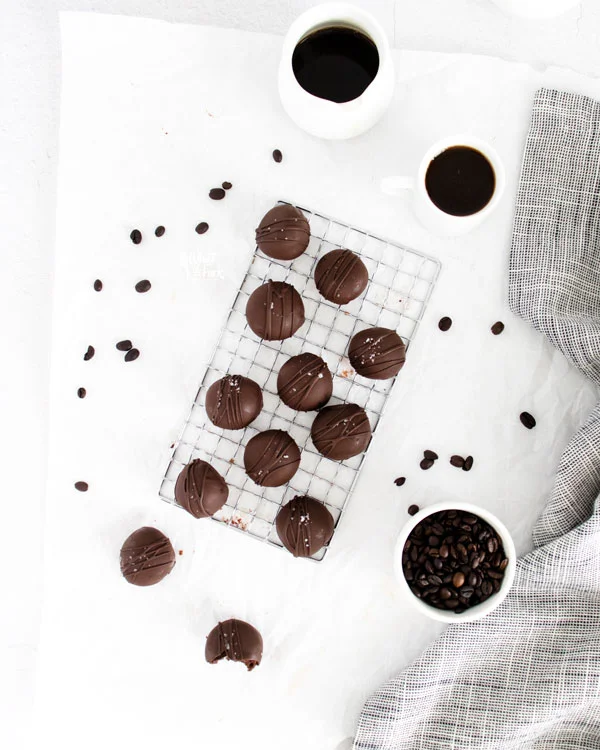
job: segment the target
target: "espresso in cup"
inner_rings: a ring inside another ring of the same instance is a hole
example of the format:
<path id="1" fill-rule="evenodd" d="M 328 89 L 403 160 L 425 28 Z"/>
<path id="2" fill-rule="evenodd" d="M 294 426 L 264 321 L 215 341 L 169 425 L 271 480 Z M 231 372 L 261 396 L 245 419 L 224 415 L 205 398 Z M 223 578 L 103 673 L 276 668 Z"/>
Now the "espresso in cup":
<path id="1" fill-rule="evenodd" d="M 343 103 L 354 100 L 361 96 L 373 81 L 378 73 L 380 60 L 377 46 L 366 34 L 353 28 L 341 26 L 319 29 L 305 36 L 295 47 L 292 58 L 292 67 L 296 80 L 305 91 L 314 96 L 337 103 Z"/>
<path id="2" fill-rule="evenodd" d="M 439 209 L 449 215 L 462 217 L 474 215 L 487 206 L 493 197 L 496 187 L 496 177 L 493 166 L 485 155 L 475 148 L 462 145 L 457 145 L 446 149 L 436 156 L 428 165 L 425 176 L 425 186 L 430 199 Z"/>

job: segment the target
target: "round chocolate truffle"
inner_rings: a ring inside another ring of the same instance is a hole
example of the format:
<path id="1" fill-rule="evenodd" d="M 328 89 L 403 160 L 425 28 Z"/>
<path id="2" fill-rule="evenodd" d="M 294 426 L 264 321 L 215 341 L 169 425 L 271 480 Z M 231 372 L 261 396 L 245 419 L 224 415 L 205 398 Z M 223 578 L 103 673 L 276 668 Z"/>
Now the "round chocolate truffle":
<path id="1" fill-rule="evenodd" d="M 332 395 L 333 387 L 332 375 L 324 361 L 317 355 L 310 353 L 303 353 L 289 359 L 281 368 L 278 375 L 277 384 L 278 393 L 281 399 L 288 407 L 300 411 L 309 411 L 316 410 L 325 405 Z"/>
<path id="2" fill-rule="evenodd" d="M 320 502 L 308 496 L 297 496 L 280 509 L 276 518 L 276 529 L 280 539 L 285 547 L 296 557 L 309 557 L 315 554 L 330 541 L 334 530 L 334 520 L 327 508 Z"/>
<path id="3" fill-rule="evenodd" d="M 244 463 L 246 472 L 251 479 L 260 486 L 273 487 L 281 486 L 290 480 L 296 472 L 300 463 L 300 451 L 296 443 L 286 431 L 272 429 L 256 434 L 247 444 L 244 454 Z"/>
<path id="4" fill-rule="evenodd" d="M 226 482 L 216 470 L 208 463 L 200 459 L 196 459 L 183 468 L 177 479 L 175 487 L 175 499 L 178 504 L 196 518 L 204 518 L 212 516 L 225 504 L 229 492 Z"/>
<path id="5" fill-rule="evenodd" d="M 327 406 L 319 412 L 313 423 L 311 430 L 311 436 L 316 449 L 325 457 L 336 460 L 342 460 L 350 458 L 364 451 L 368 446 L 371 436 L 371 428 L 366 412 L 356 404 L 340 404 L 342 405 Z"/>
<path id="6" fill-rule="evenodd" d="M 255 381 L 240 375 L 227 375 L 211 385 L 207 391 L 205 405 L 207 414 L 212 423 L 221 428 L 232 430 L 242 429 L 249 425 L 259 414 L 263 406 L 263 399 L 261 389 Z"/>
<path id="7" fill-rule="evenodd" d="M 396 332 L 390 329 L 379 327 L 373 327 L 361 331 L 353 336 L 349 345 L 349 361 L 358 374 L 370 379 L 383 380 L 395 376 L 403 366 L 405 362 L 406 347 L 401 338 Z"/>
<path id="8" fill-rule="evenodd" d="M 291 337 L 303 324 L 305 320 L 304 306 L 301 297 L 294 287 L 287 283 L 269 280 L 253 292 L 248 300 L 246 308 L 246 314 L 248 325 L 257 336 L 266 340 L 281 340 Z"/>
<path id="9" fill-rule="evenodd" d="M 142 527 L 131 534 L 123 543 L 120 554 L 120 567 L 122 575 L 129 583 L 140 586 L 147 586 L 156 584 L 168 575 L 174 567 L 176 559 L 174 550 L 170 541 L 161 531 L 152 527 Z"/>
<path id="10" fill-rule="evenodd" d="M 249 672 L 261 663 L 263 649 L 263 640 L 259 631 L 247 622 L 235 619 L 231 619 L 217 624 L 208 635 L 205 648 L 205 658 L 208 663 L 214 664 L 223 659 L 244 663 Z"/>
<path id="11" fill-rule="evenodd" d="M 347 249 L 336 249 L 323 256 L 317 264 L 314 273 L 315 283 L 320 294 L 329 301 L 341 305 L 346 304 L 359 297 L 366 287 L 368 282 L 368 270 L 358 255 Z"/>
<path id="12" fill-rule="evenodd" d="M 307 248 L 310 237 L 310 231 L 308 222 L 302 211 L 290 205 L 278 205 L 273 208 L 264 216 L 256 230 L 256 241 L 259 248 L 265 255 L 277 260 L 290 261 L 300 256 Z"/>

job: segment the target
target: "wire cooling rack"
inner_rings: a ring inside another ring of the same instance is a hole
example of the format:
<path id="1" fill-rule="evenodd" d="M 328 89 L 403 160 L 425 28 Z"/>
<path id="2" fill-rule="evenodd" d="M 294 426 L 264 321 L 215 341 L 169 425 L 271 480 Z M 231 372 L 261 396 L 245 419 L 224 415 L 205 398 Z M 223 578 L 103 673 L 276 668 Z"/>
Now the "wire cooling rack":
<path id="1" fill-rule="evenodd" d="M 290 264 L 270 259 L 257 249 L 229 313 L 162 482 L 159 496 L 173 505 L 175 481 L 185 465 L 195 458 L 207 460 L 225 479 L 229 488 L 228 502 L 213 518 L 217 521 L 279 548 L 283 547 L 275 529 L 275 519 L 280 507 L 298 494 L 307 494 L 323 502 L 332 514 L 336 527 L 349 499 L 367 452 L 340 463 L 320 456 L 310 438 L 310 427 L 317 412 L 298 412 L 287 407 L 278 397 L 276 384 L 278 371 L 287 359 L 302 352 L 312 352 L 324 358 L 333 375 L 333 395 L 328 405 L 346 402 L 357 403 L 366 410 L 374 434 L 395 379 L 381 381 L 369 380 L 355 373 L 346 356 L 350 338 L 358 331 L 371 326 L 382 326 L 396 330 L 409 348 L 416 334 L 440 270 L 438 261 L 415 251 L 382 239 L 298 205 L 309 221 L 311 237 L 307 251 Z M 246 301 L 255 289 L 269 279 L 291 283 L 303 297 L 306 321 L 294 336 L 283 341 L 261 341 L 247 325 L 245 315 Z M 272 428 L 285 430 L 294 438 L 302 453 L 300 468 L 288 484 L 277 488 L 262 488 L 245 474 L 243 457 L 245 445 L 257 432 Z M 214 426 L 205 413 L 205 395 L 210 385 L 227 373 L 249 376 L 263 389 L 264 408 L 258 418 L 245 430 L 229 431 Z M 314 283 L 314 266 L 325 253 L 340 247 L 351 249 L 360 255 L 369 272 L 369 284 L 361 296 L 348 305 L 338 306 L 321 297 Z M 324 548 L 312 557 L 319 562 L 324 558 L 328 548 Z"/>

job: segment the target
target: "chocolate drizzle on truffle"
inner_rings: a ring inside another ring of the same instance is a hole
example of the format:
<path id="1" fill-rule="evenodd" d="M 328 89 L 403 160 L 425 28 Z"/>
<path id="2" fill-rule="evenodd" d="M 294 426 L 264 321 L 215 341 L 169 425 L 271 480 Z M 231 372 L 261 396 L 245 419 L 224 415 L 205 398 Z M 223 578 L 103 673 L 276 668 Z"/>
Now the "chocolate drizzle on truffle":
<path id="1" fill-rule="evenodd" d="M 259 631 L 247 622 L 235 619 L 219 622 L 208 635 L 205 648 L 205 658 L 208 663 L 214 664 L 223 659 L 244 663 L 249 672 L 261 663 L 263 649 L 263 640 Z"/>
<path id="2" fill-rule="evenodd" d="M 122 575 L 129 583 L 140 586 L 147 586 L 156 584 L 169 574 L 175 565 L 175 553 L 170 541 L 161 531 L 152 527 L 142 527 L 131 534 L 124 542 L 120 554 L 120 567 Z"/>
<path id="3" fill-rule="evenodd" d="M 332 395 L 333 387 L 332 375 L 324 361 L 316 355 L 311 353 L 303 353 L 289 359 L 281 368 L 278 375 L 277 384 L 278 393 L 281 399 L 288 407 L 300 411 L 309 411 L 318 409 L 325 405 Z"/>
<path id="4" fill-rule="evenodd" d="M 347 249 L 336 249 L 323 256 L 318 262 L 314 273 L 315 283 L 320 294 L 326 299 L 336 304 L 346 304 L 355 299 L 364 291 L 368 282 L 368 270 L 358 255 Z"/>
<path id="5" fill-rule="evenodd" d="M 200 459 L 196 459 L 183 468 L 177 479 L 175 487 L 175 499 L 178 504 L 196 518 L 204 518 L 212 516 L 225 504 L 229 492 L 226 482 L 216 470 L 208 463 Z"/>
<path id="6" fill-rule="evenodd" d="M 240 375 L 227 375 L 211 385 L 206 394 L 206 409 L 209 419 L 218 427 L 233 430 L 245 428 L 258 416 L 263 406 L 263 399 L 261 389 L 255 381 Z"/>
<path id="7" fill-rule="evenodd" d="M 273 281 L 269 280 L 253 292 L 248 300 L 246 308 L 246 314 L 248 325 L 257 336 L 266 340 L 281 340 L 291 337 L 303 324 L 305 320 L 304 307 L 301 297 L 293 286 L 284 282 Z"/>
<path id="8" fill-rule="evenodd" d="M 370 379 L 386 379 L 395 376 L 405 364 L 406 348 L 400 336 L 393 330 L 381 327 L 374 327 L 359 332 L 352 337 L 349 347 L 349 359 L 352 366 L 360 375 Z"/>
<path id="9" fill-rule="evenodd" d="M 313 423 L 311 430 L 311 437 L 316 448 L 323 456 L 336 460 L 344 460 L 359 454 L 367 448 L 371 437 L 371 428 L 366 412 L 356 404 L 340 404 L 342 405 L 327 406 L 319 412 Z"/>
<path id="10" fill-rule="evenodd" d="M 277 205 L 264 216 L 256 230 L 256 241 L 259 248 L 265 255 L 277 260 L 290 261 L 298 257 L 306 250 L 310 237 L 310 231 L 308 222 L 302 211 L 290 205 Z"/>
<path id="11" fill-rule="evenodd" d="M 244 463 L 246 472 L 251 479 L 260 486 L 273 487 L 281 486 L 290 480 L 296 472 L 300 463 L 300 451 L 296 443 L 286 431 L 272 429 L 257 434 L 247 444 L 244 454 Z"/>
<path id="12" fill-rule="evenodd" d="M 334 520 L 327 508 L 320 502 L 308 496 L 297 496 L 280 509 L 276 519 L 276 526 L 277 532 L 284 546 L 296 557 L 310 557 L 316 553 L 329 542 L 333 534 L 334 526 Z"/>

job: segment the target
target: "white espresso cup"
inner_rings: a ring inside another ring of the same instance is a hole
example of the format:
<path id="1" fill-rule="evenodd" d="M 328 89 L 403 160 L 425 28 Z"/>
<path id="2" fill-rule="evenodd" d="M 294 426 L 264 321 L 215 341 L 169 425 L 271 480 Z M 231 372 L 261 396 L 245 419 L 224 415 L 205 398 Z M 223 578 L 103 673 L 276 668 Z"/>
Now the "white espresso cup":
<path id="1" fill-rule="evenodd" d="M 284 39 L 278 78 L 279 93 L 285 111 L 298 126 L 310 134 L 327 139 L 348 139 L 369 130 L 384 114 L 392 98 L 395 78 L 388 39 L 379 23 L 367 11 L 346 3 L 326 3 L 309 9 L 293 22 Z M 379 65 L 376 75 L 361 95 L 350 101 L 338 103 L 315 96 L 302 88 L 295 76 L 292 64 L 293 55 L 298 44 L 312 33 L 324 29 L 337 27 L 349 28 L 367 36 L 377 48 Z"/>
<path id="2" fill-rule="evenodd" d="M 506 180 L 504 167 L 497 152 L 491 146 L 480 139 L 469 135 L 456 135 L 442 139 L 429 148 L 420 162 L 416 176 L 399 176 L 384 178 L 381 184 L 382 192 L 391 195 L 411 195 L 415 214 L 422 225 L 433 233 L 443 236 L 457 236 L 466 234 L 486 220 L 499 204 L 505 189 Z M 449 149 L 460 146 L 472 149 L 483 155 L 492 168 L 494 175 L 494 189 L 490 199 L 479 211 L 466 215 L 457 215 L 444 211 L 433 202 L 426 188 L 426 179 L 429 168 L 434 159 Z"/>

